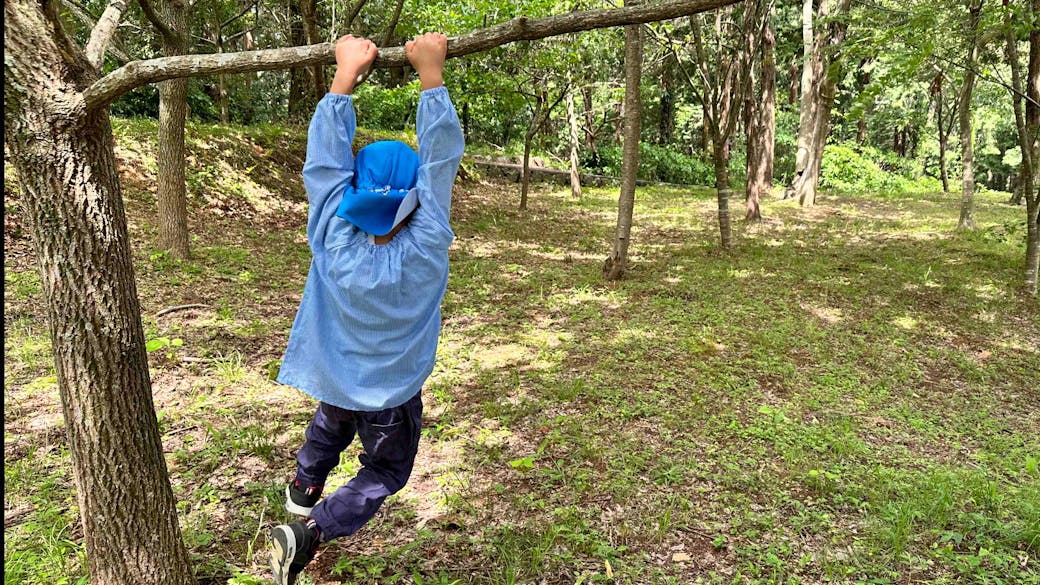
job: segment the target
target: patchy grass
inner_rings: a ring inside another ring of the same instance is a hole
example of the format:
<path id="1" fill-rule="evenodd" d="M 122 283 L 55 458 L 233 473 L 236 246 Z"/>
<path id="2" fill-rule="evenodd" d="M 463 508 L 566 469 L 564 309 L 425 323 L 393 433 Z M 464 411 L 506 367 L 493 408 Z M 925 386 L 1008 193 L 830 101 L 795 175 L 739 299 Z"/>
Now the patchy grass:
<path id="1" fill-rule="evenodd" d="M 470 182 L 456 187 L 456 233 L 438 365 L 425 390 L 424 438 L 412 481 L 358 535 L 326 546 L 302 583 L 1014 583 L 1040 583 L 1040 390 L 1040 320 L 1036 302 L 1018 296 L 1021 256 L 1020 210 L 1003 206 L 998 195 L 980 194 L 975 234 L 954 233 L 957 204 L 953 196 L 826 196 L 815 210 L 769 201 L 762 225 L 738 225 L 735 251 L 718 251 L 711 190 L 643 189 L 638 193 L 629 279 L 605 284 L 599 275 L 615 219 L 616 191 L 592 189 L 578 202 L 562 191 L 536 188 L 528 213 L 516 211 L 516 185 Z M 117 120 L 117 134 L 159 421 L 185 536 L 202 583 L 262 584 L 267 571 L 262 527 L 286 519 L 281 495 L 314 403 L 296 391 L 273 383 L 306 275 L 305 200 L 299 180 L 304 136 L 297 130 L 193 125 L 189 130 L 189 182 L 194 258 L 178 261 L 155 247 L 153 123 Z M 16 203 L 8 198 L 5 237 L 5 583 L 85 583 L 82 546 L 41 293 Z M 345 482 L 358 469 L 354 444 L 328 483 Z M 204 305 L 155 317 L 166 306 Z"/>

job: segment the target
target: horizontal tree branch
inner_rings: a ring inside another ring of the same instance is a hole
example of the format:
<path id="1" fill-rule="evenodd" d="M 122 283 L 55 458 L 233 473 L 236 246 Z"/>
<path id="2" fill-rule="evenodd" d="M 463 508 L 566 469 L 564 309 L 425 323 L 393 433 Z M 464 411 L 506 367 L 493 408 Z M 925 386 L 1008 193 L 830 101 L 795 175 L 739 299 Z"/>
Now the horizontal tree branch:
<path id="1" fill-rule="evenodd" d="M 118 26 L 119 21 L 127 7 L 125 0 L 111 0 L 92 30 L 85 48 L 85 54 L 88 62 L 96 68 L 100 68 L 103 62 L 106 49 Z"/>
<path id="2" fill-rule="evenodd" d="M 331 42 L 314 45 L 232 53 L 175 56 L 131 62 L 95 82 L 83 93 L 87 108 L 102 107 L 135 87 L 173 78 L 281 69 L 335 62 L 334 46 Z M 521 16 L 500 24 L 449 39 L 447 57 L 453 58 L 492 49 L 501 45 L 521 40 L 536 40 L 564 34 L 595 29 L 666 20 L 698 13 L 735 3 L 739 0 L 667 0 L 660 3 L 619 8 L 575 12 L 535 19 Z M 381 48 L 374 67 L 397 67 L 409 64 L 402 46 Z"/>

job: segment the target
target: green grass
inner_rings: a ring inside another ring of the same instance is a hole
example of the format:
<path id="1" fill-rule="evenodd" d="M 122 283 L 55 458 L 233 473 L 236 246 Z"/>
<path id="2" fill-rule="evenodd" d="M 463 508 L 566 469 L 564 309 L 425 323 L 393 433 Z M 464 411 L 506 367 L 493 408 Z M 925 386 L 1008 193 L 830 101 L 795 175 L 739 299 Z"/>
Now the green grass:
<path id="1" fill-rule="evenodd" d="M 518 212 L 515 184 L 471 184 L 457 186 L 451 274 L 437 368 L 426 385 L 423 442 L 412 480 L 360 534 L 326 546 L 303 583 L 762 583 L 1040 583 L 1040 393 L 1040 319 L 1035 301 L 1020 296 L 1021 210 L 1004 206 L 1000 194 L 979 195 L 976 233 L 955 233 L 955 196 L 827 195 L 813 211 L 770 200 L 763 225 L 736 224 L 736 249 L 721 253 L 713 220 L 714 194 L 711 190 L 640 189 L 637 199 L 629 279 L 605 284 L 599 276 L 615 221 L 616 190 L 590 188 L 579 202 L 560 190 L 536 186 L 528 213 Z M 299 173 L 302 139 L 299 129 L 192 126 L 191 200 L 194 258 L 177 261 L 158 249 L 148 163 L 153 126 L 135 120 L 117 122 L 146 337 L 171 341 L 149 353 L 156 404 L 185 539 L 203 583 L 259 584 L 267 573 L 262 527 L 285 519 L 282 490 L 314 405 L 305 395 L 273 383 L 309 265 Z M 5 583 L 77 583 L 83 579 L 84 559 L 39 281 L 23 238 L 13 238 L 5 262 L 5 514 Z M 356 472 L 359 446 L 354 444 L 328 483 L 334 488 Z M 155 318 L 162 308 L 184 303 L 206 306 Z M 247 155 L 232 144 L 258 145 Z"/>

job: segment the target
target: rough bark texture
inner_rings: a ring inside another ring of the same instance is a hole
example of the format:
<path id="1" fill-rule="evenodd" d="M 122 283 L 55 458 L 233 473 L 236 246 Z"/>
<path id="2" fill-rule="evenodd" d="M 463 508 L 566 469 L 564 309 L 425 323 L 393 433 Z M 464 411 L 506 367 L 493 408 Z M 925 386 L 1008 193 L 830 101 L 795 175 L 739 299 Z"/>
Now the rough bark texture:
<path id="1" fill-rule="evenodd" d="M 1011 97 L 1019 146 L 1022 153 L 1022 159 L 1018 172 L 1018 178 L 1032 177 L 1032 159 L 1024 110 L 1024 102 L 1025 88 L 1023 82 L 1018 47 L 1018 40 L 1014 30 L 1013 12 L 1008 11 L 1008 20 L 1005 24 L 1005 56 L 1011 72 Z M 1019 179 L 1009 203 L 1013 205 L 1020 205 L 1025 191 L 1026 181 Z M 1004 0 L 1004 7 L 1008 8 L 1009 0 Z"/>
<path id="2" fill-rule="evenodd" d="M 968 46 L 965 62 L 964 78 L 960 92 L 958 107 L 958 119 L 961 147 L 962 179 L 962 195 L 960 213 L 957 230 L 975 230 L 975 224 L 973 215 L 974 207 L 975 180 L 973 162 L 974 155 L 973 146 L 973 135 L 971 106 L 975 80 L 975 62 L 978 42 L 977 36 L 982 7 L 982 0 L 967 0 L 967 18 L 965 22 L 965 30 Z"/>
<path id="3" fill-rule="evenodd" d="M 612 252 L 604 262 L 603 275 L 606 280 L 617 280 L 622 278 L 627 271 L 629 245 L 632 226 L 637 173 L 639 162 L 639 146 L 641 134 L 641 106 L 640 87 L 642 67 L 642 28 L 639 24 L 625 27 L 625 92 L 623 157 L 621 183 L 618 207 L 618 218 Z M 630 1 L 628 5 L 638 4 Z"/>
<path id="4" fill-rule="evenodd" d="M 288 68 L 316 63 L 335 63 L 334 48 L 332 42 L 306 46 L 232 53 L 183 56 L 131 62 L 99 80 L 85 92 L 88 107 L 97 107 L 105 104 L 135 87 L 177 77 L 186 77 L 220 73 L 237 73 Z M 659 3 L 618 8 L 573 12 L 541 18 L 518 17 L 506 22 L 449 39 L 447 57 L 453 58 L 488 50 L 507 43 L 522 40 L 535 40 L 575 32 L 672 19 L 709 10 L 733 3 L 737 0 L 669 0 Z M 409 65 L 402 46 L 381 48 L 374 67 L 397 67 Z"/>
<path id="5" fill-rule="evenodd" d="M 1032 173 L 1030 177 L 1023 177 L 1026 206 L 1027 238 L 1025 272 L 1025 286 L 1027 293 L 1035 297 L 1037 293 L 1038 283 L 1038 272 L 1040 272 L 1040 0 L 1031 0 L 1028 12 L 1033 25 L 1029 36 L 1030 50 L 1027 72 L 1026 92 L 1029 99 L 1025 109 L 1026 131 L 1029 138 L 1029 148 L 1032 164 Z"/>
<path id="6" fill-rule="evenodd" d="M 746 124 L 747 135 L 746 209 L 745 219 L 749 221 L 758 221 L 762 220 L 761 207 L 761 199 L 771 190 L 774 158 L 775 132 L 776 70 L 775 61 L 775 36 L 771 22 L 774 8 L 771 3 L 765 15 L 766 20 L 762 40 L 762 53 L 760 61 L 761 74 L 757 84 L 753 78 L 750 85 L 756 89 L 752 92 L 748 92 L 748 102 L 750 110 Z M 757 29 L 750 33 L 757 34 Z"/>
<path id="7" fill-rule="evenodd" d="M 107 109 L 86 110 L 81 92 L 95 76 L 94 70 L 61 29 L 53 3 L 24 0 L 7 0 L 5 4 L 5 144 L 19 175 L 47 309 L 59 390 L 71 458 L 90 578 L 93 585 L 189 585 L 195 582 L 180 532 L 152 399 L 143 331 Z"/>
<path id="8" fill-rule="evenodd" d="M 158 84 L 160 101 L 159 111 L 157 166 L 157 199 L 159 214 L 159 227 L 160 245 L 176 257 L 183 258 L 190 257 L 185 174 L 185 127 L 187 112 L 188 79 L 167 80 Z M 184 55 L 187 51 L 187 37 L 189 33 L 189 8 L 183 0 L 164 0 L 162 7 L 162 17 L 172 34 L 160 34 L 161 47 L 166 56 Z"/>
<path id="9" fill-rule="evenodd" d="M 841 72 L 832 64 L 839 63 L 838 50 L 844 40 L 848 24 L 841 18 L 847 14 L 851 5 L 851 0 L 823 0 L 820 5 L 819 20 L 834 18 L 813 42 L 811 59 L 808 65 L 812 69 L 808 105 L 803 101 L 802 107 L 807 117 L 804 128 L 800 124 L 799 137 L 799 146 L 793 192 L 799 199 L 802 206 L 815 205 L 822 163 L 823 151 L 830 128 L 830 113 L 833 105 L 836 82 Z M 807 94 L 803 87 L 803 98 Z"/>
<path id="10" fill-rule="evenodd" d="M 812 96 L 812 86 L 814 77 L 813 56 L 814 37 L 813 24 L 813 0 L 803 0 L 802 13 L 802 41 L 803 47 L 800 86 L 799 129 L 797 138 L 796 155 L 796 176 L 805 170 L 812 133 L 812 109 L 816 106 Z M 819 0 L 825 2 L 828 0 Z"/>
<path id="11" fill-rule="evenodd" d="M 96 68 L 100 68 L 104 61 L 104 54 L 118 26 L 119 21 L 127 7 L 125 0 L 111 0 L 92 30 L 84 51 L 88 62 Z"/>
<path id="12" fill-rule="evenodd" d="M 317 44 L 321 42 L 317 21 L 317 5 L 316 0 L 301 0 L 300 6 L 303 24 L 303 31 L 305 40 L 308 45 Z M 328 84 L 325 77 L 324 67 L 321 63 L 311 64 L 310 70 L 311 93 L 316 99 L 320 99 L 326 91 Z"/>
<path id="13" fill-rule="evenodd" d="M 579 150 L 579 127 L 575 107 L 573 91 L 567 91 L 566 105 L 568 128 L 569 154 L 570 164 L 569 168 L 571 191 L 573 197 L 580 197 L 582 193 L 580 176 L 579 159 L 578 148 Z"/>

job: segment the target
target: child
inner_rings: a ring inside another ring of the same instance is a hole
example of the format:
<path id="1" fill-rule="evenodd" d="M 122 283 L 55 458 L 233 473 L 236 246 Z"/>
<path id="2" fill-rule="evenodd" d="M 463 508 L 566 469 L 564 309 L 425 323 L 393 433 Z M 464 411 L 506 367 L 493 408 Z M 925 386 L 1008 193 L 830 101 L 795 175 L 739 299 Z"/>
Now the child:
<path id="1" fill-rule="evenodd" d="M 337 71 L 329 93 L 319 102 L 310 125 L 304 180 L 310 203 L 307 233 L 313 256 L 301 305 L 294 322 L 278 381 L 298 388 L 320 401 L 297 458 L 297 476 L 287 487 L 287 511 L 307 518 L 271 529 L 271 566 L 278 585 L 292 584 L 323 542 L 352 534 L 373 517 L 385 498 L 401 489 L 410 476 L 420 437 L 422 385 L 433 369 L 440 326 L 440 307 L 448 280 L 448 248 L 455 235 L 448 224 L 452 187 L 464 147 L 462 130 L 441 76 L 448 42 L 443 34 L 429 33 L 405 44 L 407 57 L 420 77 L 421 91 L 417 117 L 418 155 L 401 142 L 377 142 L 359 151 L 355 165 L 351 149 L 356 124 L 351 91 L 376 58 L 377 48 L 371 41 L 347 35 L 336 44 Z M 319 503 L 325 480 L 356 433 L 362 442 L 361 471 L 346 484 Z"/>

